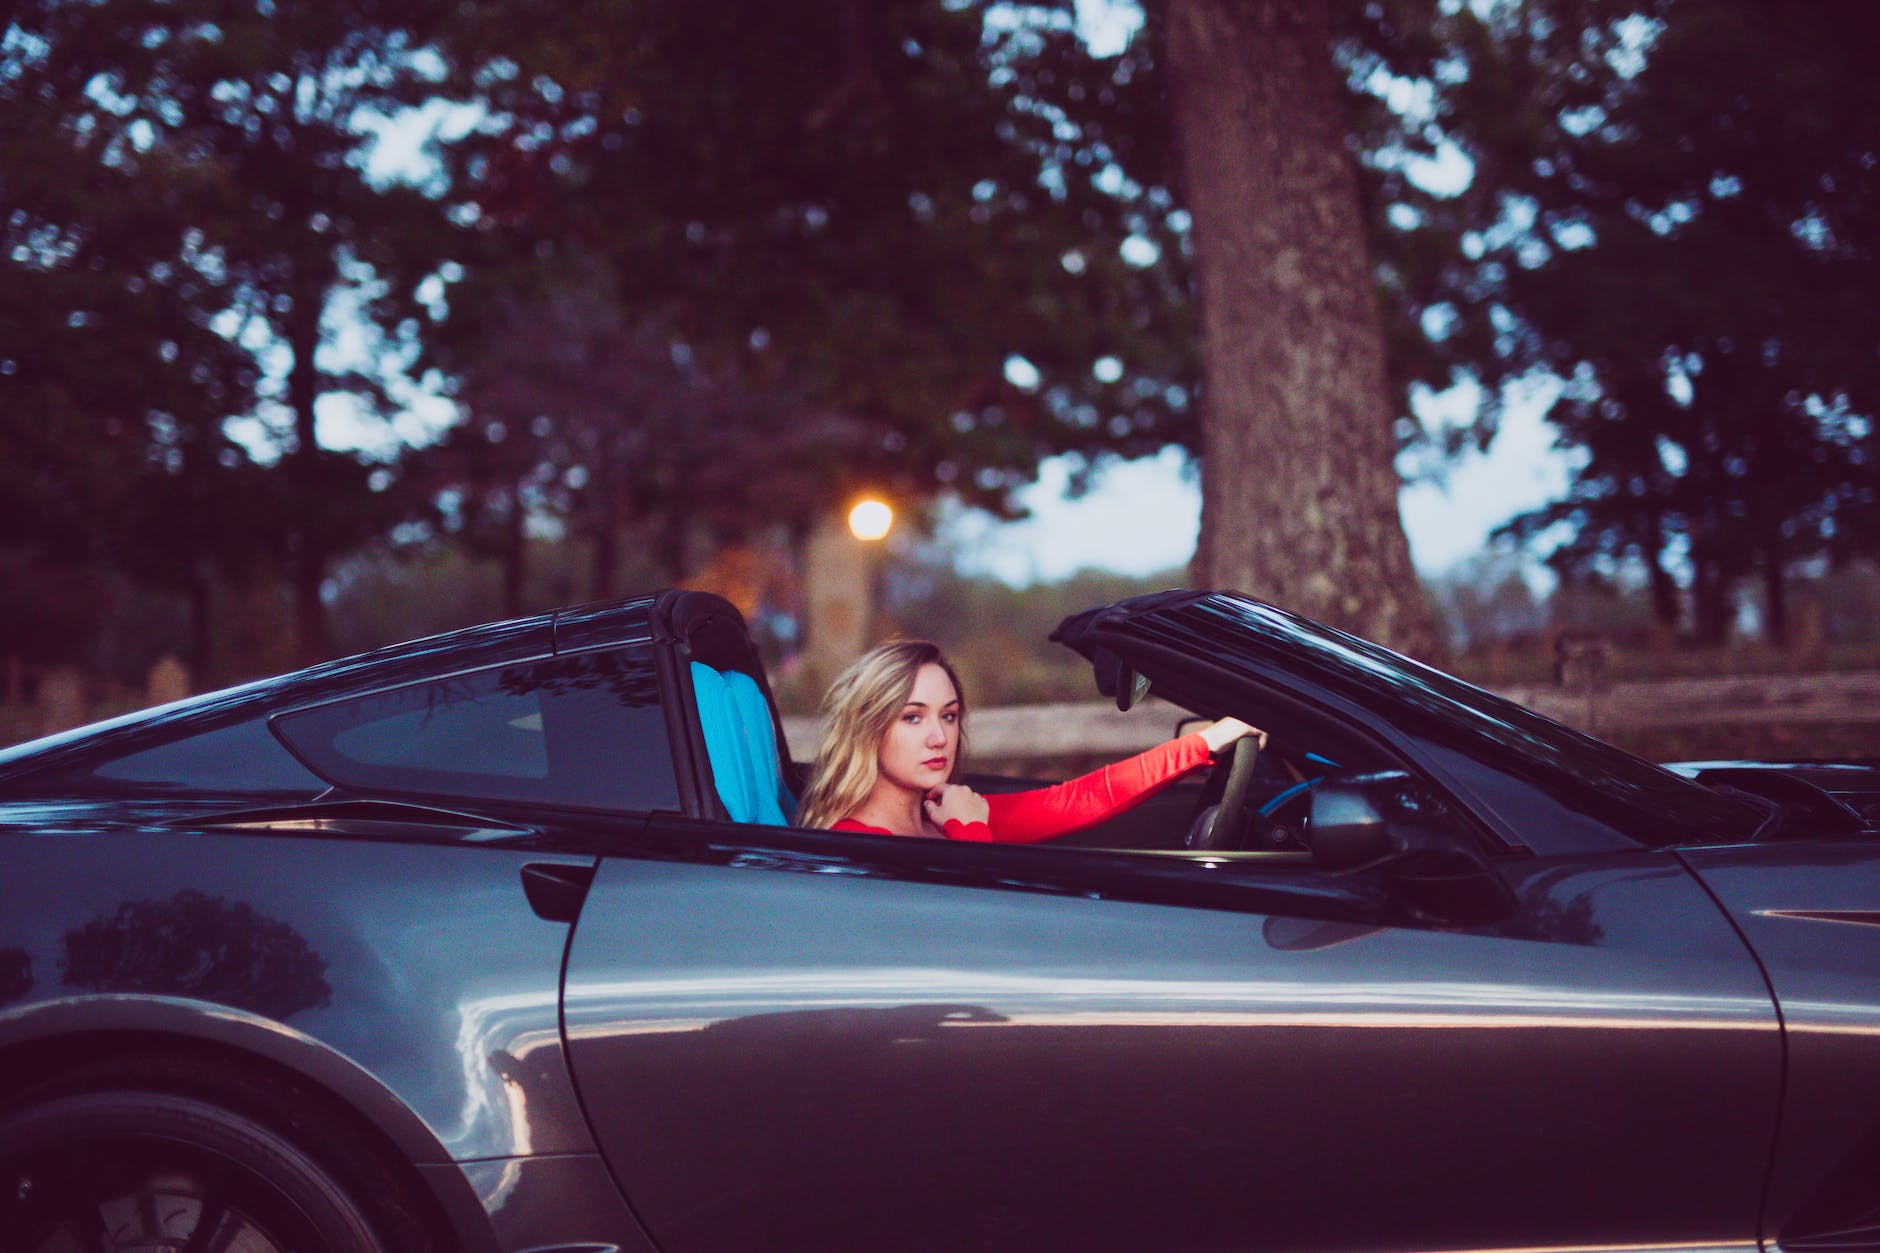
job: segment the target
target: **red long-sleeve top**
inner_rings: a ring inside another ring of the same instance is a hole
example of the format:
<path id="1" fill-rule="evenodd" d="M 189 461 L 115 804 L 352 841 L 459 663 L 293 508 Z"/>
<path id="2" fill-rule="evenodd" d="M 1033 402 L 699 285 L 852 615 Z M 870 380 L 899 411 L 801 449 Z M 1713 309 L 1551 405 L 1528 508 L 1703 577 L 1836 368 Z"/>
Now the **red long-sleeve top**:
<path id="1" fill-rule="evenodd" d="M 1043 841 L 1087 828 L 1124 812 L 1209 759 L 1211 753 L 1202 734 L 1194 733 L 1165 743 L 1136 756 L 1050 787 L 1022 792 L 985 794 L 989 809 L 988 822 L 947 821 L 944 833 L 948 839 L 979 842 L 1022 843 Z M 877 834 L 893 833 L 846 817 L 833 824 L 832 830 Z"/>

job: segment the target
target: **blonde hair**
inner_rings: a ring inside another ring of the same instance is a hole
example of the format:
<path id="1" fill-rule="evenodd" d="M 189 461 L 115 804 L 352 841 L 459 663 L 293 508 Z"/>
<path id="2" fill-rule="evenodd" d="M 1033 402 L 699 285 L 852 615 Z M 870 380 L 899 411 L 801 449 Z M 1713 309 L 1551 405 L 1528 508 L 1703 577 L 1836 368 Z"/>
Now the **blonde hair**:
<path id="1" fill-rule="evenodd" d="M 951 681 L 959 703 L 959 736 L 949 781 L 959 778 L 965 754 L 965 697 L 959 678 L 936 644 L 923 640 L 895 640 L 876 646 L 843 671 L 831 685 L 820 708 L 823 727 L 809 782 L 797 811 L 796 826 L 826 828 L 854 813 L 871 794 L 879 778 L 879 753 L 884 737 L 910 697 L 920 669 L 927 664 L 939 665 Z"/>

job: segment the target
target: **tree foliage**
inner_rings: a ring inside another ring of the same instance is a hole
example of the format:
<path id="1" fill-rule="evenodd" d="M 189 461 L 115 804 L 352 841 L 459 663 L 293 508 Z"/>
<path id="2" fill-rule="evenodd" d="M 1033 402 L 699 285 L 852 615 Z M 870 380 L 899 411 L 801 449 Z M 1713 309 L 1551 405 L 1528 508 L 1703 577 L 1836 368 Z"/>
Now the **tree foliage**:
<path id="1" fill-rule="evenodd" d="M 1209 535 L 1270 540 L 1259 560 L 1207 572 L 1402 643 L 1418 638 L 1414 606 L 1389 624 L 1352 599 L 1408 582 L 1389 459 L 1416 432 L 1414 396 L 1473 378 L 1490 401 L 1466 438 L 1492 434 L 1498 384 L 1540 370 L 1565 380 L 1552 418 L 1585 460 L 1568 498 L 1520 523 L 1523 535 L 1568 533 L 1554 560 L 1567 573 L 1639 563 L 1665 622 L 1694 605 L 1698 635 L 1723 631 L 1739 584 L 1760 577 L 1775 630 L 1798 562 L 1872 553 L 1880 528 L 1873 473 L 1876 88 L 1867 74 L 1876 28 L 1858 0 L 1830 0 L 1777 13 L 1751 0 L 1244 0 L 1155 0 L 1127 48 L 1098 55 L 1078 32 L 1069 0 L 838 0 L 711 8 L 624 0 L 345 0 L 314 6 L 247 0 L 20 0 L 0 36 L 0 372 L 13 417 L 0 427 L 0 518 L 9 562 L 102 560 L 194 603 L 203 659 L 213 589 L 278 569 L 297 587 L 301 655 L 322 653 L 328 571 L 406 516 L 387 468 L 322 446 L 340 412 L 392 414 L 385 368 L 408 364 L 457 401 L 463 423 L 409 468 L 444 534 L 505 566 L 504 605 L 520 606 L 532 543 L 559 530 L 586 543 L 591 593 L 630 565 L 684 578 L 712 543 L 776 522 L 797 525 L 863 485 L 918 499 L 938 489 L 1004 512 L 1044 455 L 1198 448 L 1212 500 L 1249 482 L 1269 495 L 1216 518 Z M 1201 11 L 1286 37 L 1313 86 L 1212 135 L 1203 77 L 1278 84 L 1280 63 L 1221 37 L 1170 60 L 1180 19 Z M 419 116 L 451 119 L 435 161 L 401 180 L 370 169 L 375 132 Z M 1309 166 L 1322 236 L 1258 216 Z M 1210 200 L 1232 139 L 1266 155 Z M 1196 283 L 1210 258 L 1269 297 Z"/>
<path id="2" fill-rule="evenodd" d="M 1515 531 L 1531 535 L 1566 524 L 1553 560 L 1569 574 L 1628 557 L 1649 571 L 1659 620 L 1674 625 L 1682 617 L 1672 567 L 1687 566 L 1696 635 L 1720 640 L 1734 618 L 1733 589 L 1748 576 L 1761 577 L 1765 628 L 1779 641 L 1786 625 L 1785 579 L 1799 560 L 1872 553 L 1880 542 L 1873 419 L 1880 396 L 1880 350 L 1869 307 L 1880 282 L 1875 245 L 1880 213 L 1880 92 L 1869 70 L 1880 32 L 1866 4 L 1824 3 L 1780 11 L 1752 2 L 1659 3 L 1608 30 L 1603 93 L 1567 97 L 1526 145 L 1502 151 L 1507 225 L 1480 240 L 1510 320 L 1497 348 L 1510 365 L 1547 368 L 1568 381 L 1552 414 L 1564 442 L 1586 456 L 1567 499 L 1518 521 Z M 1553 65 L 1536 50 L 1530 67 Z"/>
<path id="3" fill-rule="evenodd" d="M 77 411 L 50 399 L 34 410 L 49 439 L 90 444 L 142 411 L 155 413 L 157 452 L 184 486 L 169 485 L 144 512 L 206 521 L 208 528 L 166 537 L 167 548 L 190 554 L 240 548 L 244 537 L 269 536 L 287 559 L 298 594 L 300 651 L 308 659 L 326 653 L 322 587 L 330 558 L 382 531 L 389 520 L 366 464 L 321 447 L 317 409 L 343 391 L 368 413 L 385 403 L 379 372 L 335 361 L 329 320 L 343 295 L 352 325 L 408 337 L 425 313 L 415 294 L 448 238 L 438 204 L 415 187 L 374 181 L 365 170 L 371 135 L 360 120 L 416 106 L 438 93 L 437 69 L 422 51 L 446 5 L 360 0 L 310 6 L 212 0 L 26 0 L 7 27 L 6 106 L 36 119 L 25 131 L 7 131 L 13 284 L 44 289 L 67 326 L 88 343 L 36 346 L 24 355 L 68 386 L 85 379 Z M 217 503 L 241 500 L 238 485 L 199 486 L 217 465 L 232 470 L 249 458 L 225 437 L 229 418 L 256 415 L 273 509 L 241 509 L 239 527 L 203 515 Z M 74 354 L 92 349 L 112 368 L 88 371 Z M 150 377 L 174 379 L 175 398 L 148 386 Z M 124 296 L 125 318 L 114 318 L 107 292 Z M 146 375 L 138 359 L 154 351 L 161 364 Z M 74 482 L 106 482 L 79 465 Z M 173 513 L 179 490 L 193 510 Z"/>
<path id="4" fill-rule="evenodd" d="M 1148 452 L 1170 441 L 1200 445 L 1194 400 L 1202 385 L 1190 264 L 1206 232 L 1192 227 L 1194 173 L 1218 159 L 1205 134 L 1190 135 L 1191 177 L 1178 176 L 1165 33 L 1174 5 L 1150 5 L 1146 31 L 1117 56 L 1096 56 L 1074 28 L 1071 4 L 846 3 L 761 6 L 728 27 L 717 14 L 664 5 L 565 8 L 514 40 L 494 3 L 462 33 L 457 64 L 492 107 L 475 137 L 457 148 L 454 180 L 482 234 L 533 239 L 536 252 L 574 248 L 610 261 L 620 300 L 731 377 L 789 390 L 854 423 L 840 462 L 821 469 L 833 493 L 865 483 L 919 496 L 940 488 L 998 510 L 1051 452 Z M 1393 343 L 1405 352 L 1374 371 L 1356 426 L 1368 451 L 1346 455 L 1338 481 L 1376 484 L 1350 517 L 1284 502 L 1262 512 L 1262 526 L 1288 519 L 1312 544 L 1283 543 L 1310 577 L 1283 579 L 1270 559 L 1254 574 L 1223 566 L 1219 576 L 1274 594 L 1306 596 L 1306 609 L 1409 642 L 1420 610 L 1394 509 L 1393 443 L 1410 384 L 1453 375 L 1453 359 L 1429 351 L 1417 318 L 1448 274 L 1431 257 L 1457 230 L 1449 223 L 1384 235 Z M 1377 99 L 1378 79 L 1430 71 L 1442 44 L 1415 24 L 1440 14 L 1434 1 L 1381 6 L 1279 5 L 1317 14 L 1306 59 L 1337 100 L 1334 52 L 1364 113 L 1366 142 L 1402 146 L 1415 130 Z M 1354 201 L 1335 234 L 1302 247 L 1351 273 L 1354 307 L 1373 324 L 1365 228 Z M 1241 480 L 1286 484 L 1283 472 L 1261 476 L 1222 447 L 1213 499 Z M 1395 168 L 1373 163 L 1372 197 L 1424 196 Z M 1346 127 L 1333 118 L 1317 147 L 1350 180 Z M 1310 386 L 1322 399 L 1349 385 L 1350 347 L 1324 354 L 1344 365 Z M 1349 602 L 1360 588 L 1374 608 L 1399 589 L 1401 630 Z M 1344 595 L 1314 599 L 1307 592 L 1342 571 Z M 1321 451 L 1353 442 L 1323 429 L 1304 442 Z M 1355 517 L 1378 520 L 1380 535 L 1343 533 Z M 1211 528 L 1230 535 L 1253 530 L 1238 514 Z M 1202 53 L 1227 70 L 1236 53 L 1219 46 Z M 1292 130 L 1262 139 L 1280 148 L 1304 143 Z M 1301 441 L 1290 434 L 1264 450 L 1282 456 Z M 1244 309 L 1245 317 L 1280 323 L 1273 309 Z M 1395 555 L 1374 569 L 1363 554 Z"/>
<path id="5" fill-rule="evenodd" d="M 0 379 L 5 379 L 9 417 L 0 427 L 0 524 L 17 561 L 98 562 L 187 597 L 193 607 L 192 661 L 200 672 L 210 666 L 207 593 L 213 580 L 238 578 L 259 560 L 260 537 L 249 523 L 257 502 L 255 466 L 223 425 L 255 404 L 258 372 L 252 357 L 216 328 L 235 291 L 197 225 L 192 206 L 214 179 L 153 143 L 152 133 L 120 115 L 127 105 L 90 71 L 92 55 L 124 47 L 124 31 L 102 29 L 56 6 L 26 6 L 0 45 L 0 323 Z M 75 646 L 70 636 L 24 649 L 27 655 Z"/>
<path id="6" fill-rule="evenodd" d="M 1160 139 L 1137 118 L 1157 100 L 1145 57 L 1094 58 L 1062 13 L 1027 14 L 1008 6 L 845 2 L 740 6 L 737 22 L 710 8 L 656 4 L 564 5 L 519 33 L 492 3 L 486 26 L 465 31 L 457 60 L 490 108 L 478 135 L 456 147 L 456 186 L 482 232 L 518 231 L 541 251 L 578 252 L 608 264 L 620 302 L 696 354 L 716 376 L 798 397 L 855 424 L 840 461 L 821 465 L 832 496 L 862 484 L 920 495 L 945 487 L 998 510 L 1043 456 L 1070 448 L 1147 451 L 1183 434 L 1193 366 Z"/>
<path id="7" fill-rule="evenodd" d="M 665 326 L 621 306 L 606 268 L 553 265 L 473 276 L 452 302 L 461 311 L 434 344 L 430 359 L 449 371 L 463 417 L 441 442 L 419 454 L 418 478 L 442 499 L 445 531 L 502 563 L 505 605 L 514 613 L 522 602 L 531 527 L 550 522 L 589 549 L 586 595 L 617 595 L 624 545 L 636 542 L 651 556 L 652 577 L 676 584 L 691 575 L 708 551 L 777 521 L 805 519 L 827 510 L 828 464 L 852 445 L 855 423 L 777 387 L 760 390 L 725 372 L 710 370 Z"/>

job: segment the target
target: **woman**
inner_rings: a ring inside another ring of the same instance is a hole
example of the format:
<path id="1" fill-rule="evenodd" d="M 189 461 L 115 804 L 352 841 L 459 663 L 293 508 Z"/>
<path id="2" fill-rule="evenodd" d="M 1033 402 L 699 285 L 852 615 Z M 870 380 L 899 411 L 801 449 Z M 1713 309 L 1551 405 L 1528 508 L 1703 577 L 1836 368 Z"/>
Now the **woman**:
<path id="1" fill-rule="evenodd" d="M 957 675 L 932 642 L 902 640 L 879 645 L 847 669 L 832 685 L 823 703 L 824 731 L 796 824 L 878 834 L 939 837 L 980 842 L 1036 842 L 1086 828 L 1124 811 L 1242 737 L 1254 734 L 1263 746 L 1266 733 L 1230 717 L 1134 757 L 1047 789 L 982 796 L 956 782 L 965 752 L 965 702 Z"/>

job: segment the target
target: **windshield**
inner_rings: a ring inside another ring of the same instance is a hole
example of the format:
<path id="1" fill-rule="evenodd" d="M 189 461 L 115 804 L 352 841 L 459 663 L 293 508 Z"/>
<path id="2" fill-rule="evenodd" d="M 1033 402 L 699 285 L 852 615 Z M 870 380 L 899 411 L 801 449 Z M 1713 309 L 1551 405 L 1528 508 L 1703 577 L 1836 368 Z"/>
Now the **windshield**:
<path id="1" fill-rule="evenodd" d="M 1765 815 L 1757 807 L 1709 789 L 1484 690 L 1364 640 L 1264 604 L 1229 595 L 1214 595 L 1168 610 L 1170 623 L 1211 638 L 1217 656 L 1247 655 L 1330 690 L 1378 714 L 1400 730 L 1446 747 L 1542 790 L 1568 808 L 1587 813 L 1642 843 L 1738 842 L 1751 838 Z"/>

